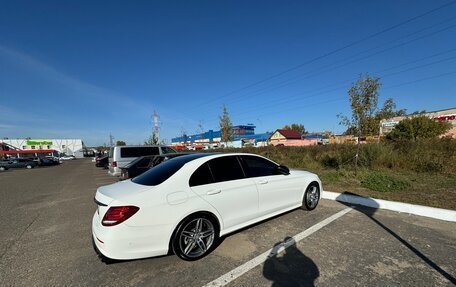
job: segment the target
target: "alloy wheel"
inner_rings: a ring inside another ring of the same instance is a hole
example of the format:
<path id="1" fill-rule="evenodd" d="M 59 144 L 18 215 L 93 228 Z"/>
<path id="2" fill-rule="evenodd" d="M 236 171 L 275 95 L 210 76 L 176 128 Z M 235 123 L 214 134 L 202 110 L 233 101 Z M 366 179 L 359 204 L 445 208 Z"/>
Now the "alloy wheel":
<path id="1" fill-rule="evenodd" d="M 307 206 L 311 209 L 315 208 L 318 203 L 319 199 L 319 191 L 317 186 L 313 185 L 312 184 L 306 194 L 306 200 Z"/>
<path id="2" fill-rule="evenodd" d="M 212 246 L 214 242 L 215 230 L 213 225 L 211 221 L 205 218 L 196 218 L 187 223 L 180 234 L 179 241 L 179 246 L 182 251 L 184 255 L 190 258 L 196 258 L 201 256 L 205 254 Z"/>

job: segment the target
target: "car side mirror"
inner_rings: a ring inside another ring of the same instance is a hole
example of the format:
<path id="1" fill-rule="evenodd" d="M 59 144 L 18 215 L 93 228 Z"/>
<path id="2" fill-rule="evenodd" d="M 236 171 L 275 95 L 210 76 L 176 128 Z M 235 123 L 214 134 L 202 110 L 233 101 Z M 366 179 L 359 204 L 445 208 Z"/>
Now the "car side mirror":
<path id="1" fill-rule="evenodd" d="M 288 167 L 283 165 L 279 165 L 277 168 L 278 174 L 289 175 L 290 173 L 290 171 Z"/>

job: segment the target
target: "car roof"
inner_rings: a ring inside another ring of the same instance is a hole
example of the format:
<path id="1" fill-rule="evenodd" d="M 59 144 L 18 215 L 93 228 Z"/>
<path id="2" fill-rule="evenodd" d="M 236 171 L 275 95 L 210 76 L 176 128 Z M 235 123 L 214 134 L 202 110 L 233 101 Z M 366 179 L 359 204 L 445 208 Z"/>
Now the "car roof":
<path id="1" fill-rule="evenodd" d="M 214 152 L 212 153 L 202 153 L 208 155 L 208 157 L 203 159 L 201 158 L 202 161 L 208 161 L 217 158 L 227 156 L 253 156 L 263 158 L 268 160 L 278 165 L 280 165 L 279 164 L 270 159 L 265 157 L 261 155 L 251 153 L 231 152 L 226 153 L 222 152 Z M 198 163 L 196 162 L 194 164 L 204 163 L 198 160 Z M 181 158 L 182 157 L 177 157 L 177 159 Z M 198 159 L 200 158 L 196 158 L 194 159 Z"/>

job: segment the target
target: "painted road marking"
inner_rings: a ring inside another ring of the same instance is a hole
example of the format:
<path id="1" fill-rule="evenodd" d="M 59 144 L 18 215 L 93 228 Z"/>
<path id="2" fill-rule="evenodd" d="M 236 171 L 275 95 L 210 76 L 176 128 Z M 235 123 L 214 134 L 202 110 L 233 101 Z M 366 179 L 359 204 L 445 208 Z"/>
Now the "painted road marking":
<path id="1" fill-rule="evenodd" d="M 298 234 L 292 237 L 292 239 L 282 243 L 279 248 L 275 247 L 270 249 L 249 261 L 225 274 L 202 287 L 224 286 L 247 272 L 252 269 L 266 261 L 269 256 L 274 256 L 284 251 L 285 249 L 307 237 L 339 218 L 351 211 L 353 208 L 349 207 L 333 215 L 318 223 Z"/>

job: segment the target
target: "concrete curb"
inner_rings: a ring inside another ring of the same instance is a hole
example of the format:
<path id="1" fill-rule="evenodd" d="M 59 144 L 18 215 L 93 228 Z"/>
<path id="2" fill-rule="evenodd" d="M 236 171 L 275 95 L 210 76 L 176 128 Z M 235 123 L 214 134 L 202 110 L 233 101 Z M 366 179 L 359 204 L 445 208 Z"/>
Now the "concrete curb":
<path id="1" fill-rule="evenodd" d="M 456 211 L 451 210 L 418 205 L 392 201 L 383 200 L 360 196 L 343 193 L 332 192 L 328 191 L 323 191 L 321 198 L 354 204 L 375 208 L 383 209 L 405 213 L 428 217 L 445 221 L 456 222 Z"/>

